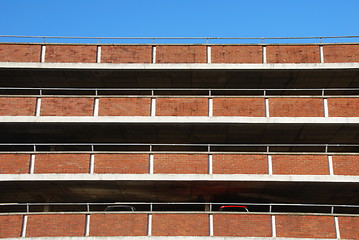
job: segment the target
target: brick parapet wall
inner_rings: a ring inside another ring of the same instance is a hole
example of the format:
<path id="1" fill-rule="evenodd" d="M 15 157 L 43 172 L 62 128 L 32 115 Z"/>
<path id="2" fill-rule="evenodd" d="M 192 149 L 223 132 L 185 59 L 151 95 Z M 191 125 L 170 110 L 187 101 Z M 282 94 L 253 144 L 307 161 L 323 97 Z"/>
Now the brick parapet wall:
<path id="1" fill-rule="evenodd" d="M 182 63 L 291 63 L 336 63 L 359 62 L 359 43 L 343 44 L 212 44 L 178 44 L 174 45 L 164 44 L 36 44 L 4 43 L 0 45 L 0 62 L 40 62 L 43 54 L 43 62 L 72 63 Z"/>
<path id="2" fill-rule="evenodd" d="M 351 215 L 346 216 L 342 215 L 337 217 L 330 215 L 273 214 L 259 213 L 246 214 L 242 213 L 215 213 L 211 214 L 195 212 L 189 213 L 157 213 L 138 212 L 136 213 L 68 213 L 40 214 L 36 213 L 25 215 L 21 214 L 5 215 L 0 215 L 0 238 L 21 237 L 50 237 L 71 236 L 75 237 L 88 236 L 182 236 L 247 237 L 277 237 L 300 238 L 319 238 L 336 239 L 339 235 L 341 239 L 359 239 L 359 231 L 357 227 L 359 223 L 359 217 Z"/>

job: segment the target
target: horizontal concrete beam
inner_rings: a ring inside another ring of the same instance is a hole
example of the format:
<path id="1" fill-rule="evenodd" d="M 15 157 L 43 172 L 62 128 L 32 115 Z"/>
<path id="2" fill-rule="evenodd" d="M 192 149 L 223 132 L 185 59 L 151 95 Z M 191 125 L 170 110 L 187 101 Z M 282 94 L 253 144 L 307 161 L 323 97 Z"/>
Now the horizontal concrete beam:
<path id="1" fill-rule="evenodd" d="M 236 182 L 236 181 L 259 182 L 318 182 L 316 183 L 325 182 L 332 182 L 337 183 L 354 182 L 359 183 L 359 176 L 315 175 L 269 175 L 247 174 L 2 174 L 0 177 L 0 182 L 19 181 L 209 181 L 207 182 L 229 181 Z"/>
<path id="2" fill-rule="evenodd" d="M 0 68 L 29 69 L 80 69 L 103 70 L 116 70 L 114 69 L 123 70 L 314 70 L 312 69 L 321 70 L 350 69 L 359 69 L 359 63 L 290 63 L 282 64 L 278 63 L 272 64 L 231 64 L 195 63 L 175 63 L 177 64 L 170 63 L 166 64 L 140 63 L 123 64 L 103 63 L 36 63 L 14 62 L 0 62 Z"/>

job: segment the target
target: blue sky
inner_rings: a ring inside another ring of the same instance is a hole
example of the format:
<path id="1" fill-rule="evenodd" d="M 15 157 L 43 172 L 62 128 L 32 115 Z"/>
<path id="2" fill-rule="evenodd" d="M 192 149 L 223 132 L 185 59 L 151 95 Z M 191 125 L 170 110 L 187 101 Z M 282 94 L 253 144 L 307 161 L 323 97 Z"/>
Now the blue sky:
<path id="1" fill-rule="evenodd" d="M 359 0 L 262 0 L 151 0 L 63 0 L 0 0 L 1 4 L 0 25 L 0 35 L 34 35 L 57 36 L 123 37 L 212 37 L 287 37 L 322 36 L 359 35 Z"/>

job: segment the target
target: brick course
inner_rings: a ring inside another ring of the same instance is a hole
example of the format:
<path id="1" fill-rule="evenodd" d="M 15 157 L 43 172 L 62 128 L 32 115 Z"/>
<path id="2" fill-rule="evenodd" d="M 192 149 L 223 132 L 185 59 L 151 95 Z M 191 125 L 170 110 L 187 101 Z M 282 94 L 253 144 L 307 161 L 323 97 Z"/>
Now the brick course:
<path id="1" fill-rule="evenodd" d="M 209 236 L 209 230 L 208 215 L 204 214 L 154 214 L 152 218 L 152 235 L 155 236 Z"/>
<path id="2" fill-rule="evenodd" d="M 156 116 L 208 116 L 208 98 L 158 98 L 156 101 Z"/>
<path id="3" fill-rule="evenodd" d="M 129 174 L 144 174 L 149 172 L 149 154 L 95 154 L 95 163 L 94 172 L 96 173 Z"/>
<path id="4" fill-rule="evenodd" d="M 0 154 L 0 174 L 24 174 L 29 173 L 30 163 L 30 155 L 28 154 Z"/>
<path id="5" fill-rule="evenodd" d="M 154 154 L 154 173 L 161 174 L 208 174 L 208 155 L 204 154 Z"/>
<path id="6" fill-rule="evenodd" d="M 359 98 L 328 98 L 328 113 L 329 117 L 359 117 Z"/>
<path id="7" fill-rule="evenodd" d="M 3 215 L 5 216 L 0 216 L 0 238 L 20 238 L 22 229 L 23 216 L 21 215 Z"/>
<path id="8" fill-rule="evenodd" d="M 41 116 L 93 116 L 94 106 L 94 99 L 90 98 L 67 98 L 57 97 L 55 98 L 42 98 L 41 107 Z"/>
<path id="9" fill-rule="evenodd" d="M 40 62 L 41 49 L 41 45 L 33 45 L 13 44 L 0 44 L 0 62 Z"/>
<path id="10" fill-rule="evenodd" d="M 213 154 L 213 173 L 216 174 L 268 174 L 268 163 L 266 155 L 248 155 L 226 154 Z"/>
<path id="11" fill-rule="evenodd" d="M 90 155 L 88 154 L 36 154 L 35 159 L 34 172 L 37 173 L 89 173 Z"/>
<path id="12" fill-rule="evenodd" d="M 307 238 L 336 238 L 336 235 L 334 221 L 334 217 L 328 216 L 300 216 L 292 215 L 287 216 L 279 215 L 275 217 L 276 219 L 276 225 L 277 237 L 284 237 Z"/>
<path id="13" fill-rule="evenodd" d="M 337 175 L 359 175 L 359 155 L 353 155 L 351 156 L 347 155 L 347 156 L 342 155 L 336 155 L 332 157 L 333 163 L 334 174 Z"/>
<path id="14" fill-rule="evenodd" d="M 214 236 L 222 236 L 245 237 L 272 237 L 271 226 L 271 216 L 267 215 L 259 215 L 225 214 L 216 214 L 213 219 L 214 223 Z"/>
<path id="15" fill-rule="evenodd" d="M 45 62 L 66 63 L 96 63 L 97 50 L 97 46 L 75 45 L 47 45 L 46 47 Z"/>
<path id="16" fill-rule="evenodd" d="M 24 97 L 25 98 L 15 97 L 0 97 L 0 116 L 33 116 L 35 115 L 36 105 L 36 98 Z"/>
<path id="17" fill-rule="evenodd" d="M 256 117 L 265 117 L 265 100 L 261 98 L 213 98 L 213 116 L 235 116 Z"/>
<path id="18" fill-rule="evenodd" d="M 359 45 L 345 45 L 341 44 L 343 45 L 324 45 L 323 48 L 324 62 L 327 63 L 331 63 L 352 62 L 359 62 Z"/>
<path id="19" fill-rule="evenodd" d="M 269 98 L 269 116 L 272 117 L 324 117 L 324 108 L 323 99 L 319 98 Z"/>
<path id="20" fill-rule="evenodd" d="M 328 160 L 327 156 L 319 155 L 272 155 L 273 174 L 296 175 L 325 175 L 329 174 Z"/>
<path id="21" fill-rule="evenodd" d="M 101 49 L 101 62 L 104 63 L 151 63 L 152 61 L 152 46 L 129 46 L 122 45 L 120 46 L 102 46 Z"/>
<path id="22" fill-rule="evenodd" d="M 207 62 L 206 51 L 206 46 L 180 46 L 168 45 L 166 46 L 157 46 L 156 49 L 156 63 L 205 63 Z"/>
<path id="23" fill-rule="evenodd" d="M 283 46 L 268 46 L 266 47 L 267 57 L 267 63 L 320 63 L 320 50 L 319 46 L 307 46 L 303 45 L 289 46 L 281 45 Z"/>
<path id="24" fill-rule="evenodd" d="M 90 236 L 147 236 L 147 214 L 92 214 L 90 222 Z"/>
<path id="25" fill-rule="evenodd" d="M 54 215 L 29 215 L 28 217 L 26 233 L 26 237 L 48 237 L 69 236 L 84 236 L 85 232 L 85 215 L 64 215 L 56 214 Z"/>
<path id="26" fill-rule="evenodd" d="M 262 46 L 212 46 L 211 49 L 211 57 L 212 63 L 262 63 Z"/>
<path id="27" fill-rule="evenodd" d="M 359 227 L 358 229 L 359 223 L 359 217 L 338 217 L 339 228 L 340 234 L 341 239 L 359 239 Z"/>
<path id="28" fill-rule="evenodd" d="M 150 116 L 151 104 L 151 98 L 100 98 L 99 103 L 99 115 L 102 116 Z"/>

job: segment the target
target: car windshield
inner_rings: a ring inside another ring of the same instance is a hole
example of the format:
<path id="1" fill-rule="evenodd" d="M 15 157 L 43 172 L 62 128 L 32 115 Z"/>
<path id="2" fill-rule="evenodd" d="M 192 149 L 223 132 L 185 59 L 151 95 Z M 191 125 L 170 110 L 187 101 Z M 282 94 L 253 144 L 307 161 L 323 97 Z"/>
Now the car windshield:
<path id="1" fill-rule="evenodd" d="M 221 211 L 236 212 L 249 212 L 246 206 L 221 206 L 219 210 Z"/>
<path id="2" fill-rule="evenodd" d="M 105 209 L 105 211 L 133 211 L 137 210 L 132 206 L 122 205 L 115 205 L 111 206 L 107 206 Z"/>

